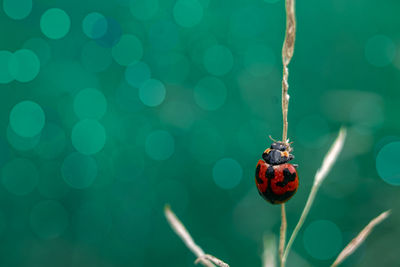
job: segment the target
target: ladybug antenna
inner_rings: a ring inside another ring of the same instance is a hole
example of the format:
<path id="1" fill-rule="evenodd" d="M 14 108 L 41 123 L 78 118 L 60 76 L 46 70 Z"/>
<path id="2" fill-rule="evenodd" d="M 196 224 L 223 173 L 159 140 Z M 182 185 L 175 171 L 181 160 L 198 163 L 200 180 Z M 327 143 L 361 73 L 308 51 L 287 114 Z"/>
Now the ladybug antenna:
<path id="1" fill-rule="evenodd" d="M 274 138 L 270 137 L 272 136 L 270 134 L 269 137 L 273 142 L 277 142 Z"/>
<path id="2" fill-rule="evenodd" d="M 295 143 L 293 141 L 291 142 L 286 143 L 286 147 L 288 148 L 289 152 L 291 152 L 293 150 L 291 146 L 291 144 Z"/>

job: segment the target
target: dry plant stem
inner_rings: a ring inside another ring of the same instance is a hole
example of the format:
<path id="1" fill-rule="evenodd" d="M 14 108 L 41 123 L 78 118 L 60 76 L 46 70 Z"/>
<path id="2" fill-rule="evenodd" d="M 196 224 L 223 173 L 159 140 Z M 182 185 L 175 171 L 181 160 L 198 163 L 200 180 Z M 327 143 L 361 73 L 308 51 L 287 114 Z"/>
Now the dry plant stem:
<path id="1" fill-rule="evenodd" d="M 228 267 L 230 266 L 221 260 L 209 254 L 206 254 L 201 258 L 196 259 L 195 263 L 197 264 L 201 260 L 203 259 L 211 261 L 213 263 L 218 266 L 223 267 Z"/>
<path id="2" fill-rule="evenodd" d="M 377 225 L 387 218 L 390 214 L 390 210 L 389 210 L 385 212 L 384 212 L 377 217 L 372 220 L 342 251 L 331 266 L 331 267 L 335 267 L 341 263 L 357 249 L 365 240 L 371 232 L 376 225 Z"/>
<path id="3" fill-rule="evenodd" d="M 288 242 L 282 258 L 283 264 L 285 264 L 292 245 L 309 212 L 315 198 L 317 192 L 320 186 L 328 174 L 336 160 L 341 150 L 342 150 L 346 135 L 346 131 L 345 128 L 342 128 L 339 133 L 335 141 L 326 155 L 323 161 L 321 168 L 317 170 L 314 180 L 313 186 L 309 195 L 307 201 L 300 218 Z"/>
<path id="4" fill-rule="evenodd" d="M 185 227 L 172 211 L 167 204 L 164 209 L 164 212 L 168 222 L 174 231 L 182 240 L 189 249 L 195 254 L 197 258 L 196 263 L 200 263 L 204 266 L 209 267 L 214 267 L 214 264 L 221 267 L 229 267 L 229 265 L 211 255 L 205 254 L 201 247 L 196 244 L 191 236 Z"/>
<path id="5" fill-rule="evenodd" d="M 282 106 L 283 124 L 283 128 L 282 141 L 287 143 L 287 137 L 288 123 L 287 119 L 289 99 L 288 90 L 289 87 L 288 82 L 288 74 L 289 76 L 288 66 L 290 62 L 293 55 L 294 49 L 296 29 L 295 8 L 295 0 L 286 0 L 285 4 L 286 8 L 286 25 L 285 38 L 282 50 L 283 75 L 282 82 Z"/>
<path id="6" fill-rule="evenodd" d="M 285 246 L 286 239 L 287 223 L 285 207 L 285 204 L 281 204 L 281 223 L 280 232 L 279 251 L 280 265 L 283 267 L 284 265 L 283 261 L 283 257 Z"/>
<path id="7" fill-rule="evenodd" d="M 285 37 L 282 49 L 283 77 L 282 75 L 282 110 L 283 122 L 282 141 L 286 143 L 287 141 L 288 122 L 287 118 L 288 114 L 289 97 L 288 92 L 289 87 L 288 80 L 289 73 L 288 66 L 290 62 L 293 55 L 294 49 L 296 29 L 295 8 L 295 0 L 285 0 L 286 14 L 286 26 Z M 282 218 L 280 232 L 280 240 L 279 247 L 280 263 L 281 267 L 285 266 L 284 258 L 283 257 L 286 239 L 287 224 L 285 208 L 285 204 L 281 204 L 281 216 Z"/>

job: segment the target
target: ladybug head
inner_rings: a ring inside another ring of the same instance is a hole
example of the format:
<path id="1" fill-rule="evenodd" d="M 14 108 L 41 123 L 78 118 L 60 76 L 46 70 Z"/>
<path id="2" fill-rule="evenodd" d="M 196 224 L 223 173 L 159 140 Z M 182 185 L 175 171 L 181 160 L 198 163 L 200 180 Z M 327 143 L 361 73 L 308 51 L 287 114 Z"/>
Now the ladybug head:
<path id="1" fill-rule="evenodd" d="M 283 164 L 293 159 L 295 157 L 290 153 L 292 150 L 289 144 L 281 142 L 275 142 L 271 144 L 270 148 L 266 149 L 263 154 L 262 156 L 263 158 L 268 164 L 275 165 Z"/>

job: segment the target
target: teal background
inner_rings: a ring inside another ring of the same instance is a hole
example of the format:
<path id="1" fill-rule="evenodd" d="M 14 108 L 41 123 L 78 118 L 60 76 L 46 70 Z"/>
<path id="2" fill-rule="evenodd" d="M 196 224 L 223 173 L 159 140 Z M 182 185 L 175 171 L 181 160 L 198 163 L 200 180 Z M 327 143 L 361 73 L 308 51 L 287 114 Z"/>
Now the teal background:
<path id="1" fill-rule="evenodd" d="M 281 208 L 268 204 L 258 195 L 254 182 L 255 165 L 270 142 L 269 135 L 276 139 L 281 137 L 281 53 L 285 24 L 284 0 L 122 0 L 108 1 L 2 0 L 0 11 L 0 265 L 9 267 L 84 266 L 193 266 L 194 257 L 169 228 L 163 215 L 163 205 L 169 203 L 207 253 L 215 255 L 235 266 L 261 266 L 263 234 L 278 234 Z M 296 8 L 298 24 L 295 53 L 290 68 L 289 138 L 293 142 L 295 163 L 299 164 L 300 184 L 298 192 L 287 204 L 289 233 L 293 229 L 305 203 L 315 173 L 340 127 L 344 124 L 348 129 L 348 137 L 342 153 L 320 190 L 308 218 L 293 247 L 287 266 L 328 266 L 344 246 L 375 216 L 387 209 L 393 209 L 391 217 L 376 229 L 360 248 L 343 266 L 398 266 L 400 158 L 399 114 L 400 86 L 399 19 L 400 2 L 392 0 L 380 1 L 313 1 L 298 1 Z"/>

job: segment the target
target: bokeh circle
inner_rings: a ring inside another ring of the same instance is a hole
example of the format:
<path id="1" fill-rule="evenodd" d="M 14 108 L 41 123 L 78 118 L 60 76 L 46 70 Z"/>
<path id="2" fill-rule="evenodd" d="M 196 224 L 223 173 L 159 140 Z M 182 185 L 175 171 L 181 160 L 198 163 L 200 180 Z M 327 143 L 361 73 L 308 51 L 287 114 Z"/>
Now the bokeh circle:
<path id="1" fill-rule="evenodd" d="M 232 69 L 234 61 L 233 56 L 230 50 L 226 47 L 222 45 L 217 45 L 209 47 L 205 52 L 203 59 L 204 67 L 209 73 L 217 76 L 221 76 L 226 74 Z"/>
<path id="2" fill-rule="evenodd" d="M 212 174 L 214 181 L 219 188 L 226 189 L 232 189 L 237 186 L 240 182 L 242 178 L 243 174 L 243 170 L 239 163 L 235 159 L 229 158 L 225 158 L 218 160 L 215 164 L 213 168 Z"/>
<path id="3" fill-rule="evenodd" d="M 392 142 L 387 144 L 381 148 L 377 155 L 376 160 L 376 167 L 378 174 L 383 180 L 389 184 L 394 185 L 400 185 L 400 168 L 399 170 L 400 162 L 400 157 L 398 156 L 400 149 L 400 142 Z"/>
<path id="4" fill-rule="evenodd" d="M 101 14 L 96 12 L 93 12 L 86 15 L 82 22 L 82 27 L 83 31 L 89 38 L 96 39 L 102 37 L 107 31 L 108 26 L 108 22 L 106 18 Z"/>
<path id="5" fill-rule="evenodd" d="M 192 27 L 200 23 L 202 19 L 203 15 L 203 8 L 199 1 L 195 0 L 178 0 L 175 4 L 173 10 L 173 14 L 174 18 L 178 25 L 188 28 Z"/>
<path id="6" fill-rule="evenodd" d="M 112 55 L 115 61 L 119 64 L 123 66 L 127 66 L 132 63 L 139 61 L 142 58 L 143 54 L 143 49 L 141 41 L 135 35 L 125 34 L 126 35 L 122 35 L 119 41 L 112 49 Z"/>
<path id="7" fill-rule="evenodd" d="M 106 133 L 104 128 L 97 120 L 86 119 L 81 121 L 74 125 L 71 136 L 72 143 L 76 150 L 83 154 L 88 155 L 94 154 L 102 150 L 105 144 L 106 140 Z"/>
<path id="8" fill-rule="evenodd" d="M 17 72 L 15 78 L 17 81 L 22 82 L 27 82 L 31 81 L 38 75 L 40 68 L 40 61 L 36 54 L 31 50 L 27 49 L 23 49 L 19 50 L 14 53 L 17 63 Z"/>
<path id="9" fill-rule="evenodd" d="M 3 9 L 6 14 L 11 18 L 16 20 L 20 20 L 25 18 L 31 13 L 32 9 L 32 0 L 3 0 Z"/>
<path id="10" fill-rule="evenodd" d="M 151 107 L 155 107 L 159 105 L 164 101 L 166 93 L 166 90 L 164 85 L 161 81 L 154 79 L 149 79 L 142 84 L 139 89 L 139 97 L 142 102 L 147 106 Z"/>
<path id="11" fill-rule="evenodd" d="M 76 95 L 73 103 L 73 107 L 76 115 L 81 119 L 98 119 L 102 118 L 105 113 L 107 109 L 107 101 L 105 97 L 102 92 L 96 89 L 92 88 L 87 88 L 82 90 Z"/>
<path id="12" fill-rule="evenodd" d="M 44 112 L 40 106 L 36 103 L 32 101 L 22 101 L 14 106 L 10 113 L 10 125 L 13 131 L 17 134 L 23 137 L 31 137 L 35 136 L 40 133 L 43 128 L 45 124 L 45 116 Z"/>
<path id="13" fill-rule="evenodd" d="M 0 83 L 5 84 L 10 82 L 14 80 L 16 76 L 17 72 L 17 60 L 14 54 L 9 51 L 3 50 L 1 51 L 0 52 Z"/>
<path id="14" fill-rule="evenodd" d="M 70 19 L 68 15 L 64 10 L 57 8 L 51 8 L 44 12 L 40 20 L 40 27 L 44 35 L 51 39 L 60 39 L 64 37 L 69 32 L 71 24 Z"/>
<path id="15" fill-rule="evenodd" d="M 337 255 L 342 245 L 342 233 L 335 223 L 331 221 L 327 220 L 316 220 L 308 225 L 304 232 L 303 240 L 306 251 L 313 257 L 320 260 L 327 260 Z"/>

